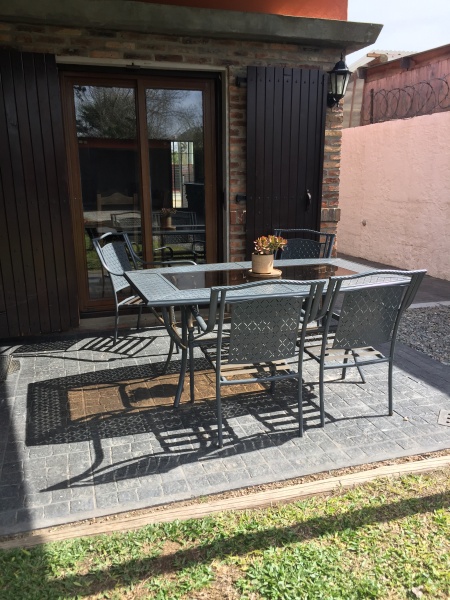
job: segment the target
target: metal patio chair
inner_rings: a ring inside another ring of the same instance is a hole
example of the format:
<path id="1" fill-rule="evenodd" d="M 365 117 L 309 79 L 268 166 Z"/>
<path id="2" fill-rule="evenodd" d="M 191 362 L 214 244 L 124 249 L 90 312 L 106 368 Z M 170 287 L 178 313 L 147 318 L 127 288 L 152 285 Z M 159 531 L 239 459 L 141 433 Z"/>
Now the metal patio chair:
<path id="1" fill-rule="evenodd" d="M 124 308 L 136 308 L 138 312 L 137 329 L 139 329 L 142 310 L 146 306 L 139 296 L 133 294 L 129 283 L 124 276 L 124 272 L 144 267 L 147 268 L 176 265 L 195 265 L 194 261 L 163 261 L 147 262 L 142 260 L 134 251 L 131 241 L 125 232 L 110 232 L 92 241 L 103 268 L 109 275 L 113 289 L 115 304 L 115 317 L 114 344 L 117 344 L 119 317 L 119 309 Z M 170 319 L 171 324 L 175 324 L 174 308 L 170 307 L 163 308 L 164 320 L 153 307 L 149 307 L 160 323 L 167 325 Z M 170 335 L 170 350 L 163 371 L 165 372 L 170 361 L 174 347 L 174 340 Z M 124 292 L 124 297 L 119 300 L 119 296 Z"/>
<path id="2" fill-rule="evenodd" d="M 195 309 L 195 317 L 201 333 L 195 336 L 193 325 L 189 331 L 190 398 L 194 402 L 194 348 L 199 347 L 214 370 L 216 377 L 216 404 L 218 427 L 218 445 L 223 446 L 221 394 L 221 386 L 254 383 L 270 383 L 270 390 L 273 394 L 276 380 L 295 379 L 297 384 L 299 435 L 303 436 L 302 381 L 302 360 L 307 324 L 315 318 L 322 296 L 325 280 L 297 281 L 278 280 L 269 282 L 261 281 L 237 286 L 211 287 L 209 316 L 207 325 Z M 230 320 L 225 327 L 226 308 L 230 310 Z"/>
<path id="3" fill-rule="evenodd" d="M 389 415 L 393 415 L 393 403 L 392 384 L 393 362 L 397 332 L 401 316 L 412 302 L 426 271 L 405 271 L 381 270 L 354 275 L 330 278 L 325 299 L 321 310 L 323 317 L 323 328 L 318 336 L 307 342 L 304 348 L 304 352 L 319 363 L 319 388 L 321 425 L 324 426 L 324 375 L 326 370 L 335 369 L 342 369 L 342 379 L 345 379 L 347 368 L 356 367 L 364 384 L 365 380 L 361 366 L 388 362 L 388 405 Z M 386 343 L 390 344 L 383 354 L 377 347 Z M 341 303 L 340 307 L 336 313 L 336 307 Z"/>
<path id="4" fill-rule="evenodd" d="M 335 237 L 336 235 L 308 229 L 274 229 L 274 235 L 283 237 L 287 239 L 288 243 L 284 250 L 278 252 L 276 258 L 285 259 L 330 258 L 332 253 Z"/>

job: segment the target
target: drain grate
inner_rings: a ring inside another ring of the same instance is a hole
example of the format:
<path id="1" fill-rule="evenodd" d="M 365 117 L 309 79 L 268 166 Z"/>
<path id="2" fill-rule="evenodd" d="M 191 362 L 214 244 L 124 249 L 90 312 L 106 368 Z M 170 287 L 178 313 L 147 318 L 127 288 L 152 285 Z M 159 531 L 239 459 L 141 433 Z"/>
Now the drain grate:
<path id="1" fill-rule="evenodd" d="M 438 424 L 439 424 L 450 427 L 450 411 L 446 410 L 441 410 L 438 417 Z"/>

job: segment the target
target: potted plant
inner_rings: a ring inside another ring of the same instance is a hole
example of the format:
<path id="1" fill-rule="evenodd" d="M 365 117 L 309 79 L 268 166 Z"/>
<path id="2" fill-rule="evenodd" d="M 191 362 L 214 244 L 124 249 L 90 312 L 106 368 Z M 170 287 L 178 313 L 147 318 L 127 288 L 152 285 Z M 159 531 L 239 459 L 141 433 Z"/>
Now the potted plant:
<path id="1" fill-rule="evenodd" d="M 164 229 L 175 229 L 175 226 L 172 225 L 172 216 L 177 212 L 175 208 L 171 207 L 163 207 L 161 210 L 161 228 Z"/>
<path id="2" fill-rule="evenodd" d="M 273 269 L 274 253 L 278 250 L 283 250 L 287 244 L 287 240 L 279 236 L 269 235 L 257 238 L 254 242 L 255 249 L 252 255 L 252 272 L 258 274 L 268 274 L 272 273 Z"/>

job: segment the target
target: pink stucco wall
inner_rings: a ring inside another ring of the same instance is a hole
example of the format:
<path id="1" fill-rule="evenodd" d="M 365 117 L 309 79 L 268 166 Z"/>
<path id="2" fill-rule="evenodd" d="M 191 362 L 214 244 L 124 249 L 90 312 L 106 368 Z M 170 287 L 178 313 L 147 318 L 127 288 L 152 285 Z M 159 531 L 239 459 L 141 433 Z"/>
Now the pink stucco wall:
<path id="1" fill-rule="evenodd" d="M 340 252 L 406 269 L 426 268 L 431 276 L 450 280 L 450 112 L 436 114 L 343 130 L 341 164 L 340 199 L 341 219 L 338 225 L 337 247 Z"/>

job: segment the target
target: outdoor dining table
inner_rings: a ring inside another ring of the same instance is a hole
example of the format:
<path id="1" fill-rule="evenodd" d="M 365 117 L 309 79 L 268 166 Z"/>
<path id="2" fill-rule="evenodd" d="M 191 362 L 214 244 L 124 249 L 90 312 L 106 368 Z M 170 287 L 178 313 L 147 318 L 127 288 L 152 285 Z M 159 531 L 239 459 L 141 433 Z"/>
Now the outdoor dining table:
<path id="1" fill-rule="evenodd" d="M 189 306 L 208 306 L 210 298 L 210 288 L 214 286 L 243 284 L 255 280 L 250 274 L 251 265 L 249 261 L 181 266 L 171 266 L 154 269 L 130 271 L 123 273 L 133 289 L 148 306 L 165 308 L 169 306 L 179 307 L 181 312 L 181 335 L 175 333 L 166 318 L 166 326 L 169 333 L 182 348 L 180 377 L 175 398 L 175 406 L 179 402 L 183 388 L 184 376 L 187 366 L 187 353 Z M 332 276 L 350 275 L 367 271 L 370 269 L 365 265 L 337 258 L 325 259 L 300 259 L 278 260 L 274 262 L 274 267 L 281 271 L 281 279 L 288 280 L 326 279 Z"/>

